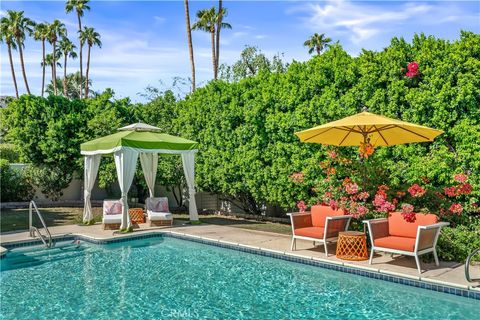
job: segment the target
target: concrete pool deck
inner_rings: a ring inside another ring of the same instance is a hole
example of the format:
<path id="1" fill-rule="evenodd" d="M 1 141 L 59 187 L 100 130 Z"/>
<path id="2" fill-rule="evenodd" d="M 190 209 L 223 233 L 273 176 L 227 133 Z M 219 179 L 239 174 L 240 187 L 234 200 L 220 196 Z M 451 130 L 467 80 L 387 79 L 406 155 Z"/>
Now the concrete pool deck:
<path id="1" fill-rule="evenodd" d="M 436 267 L 434 263 L 421 263 L 423 274 L 418 274 L 413 257 L 385 254 L 375 254 L 372 266 L 366 261 L 346 261 L 335 258 L 335 252 L 336 244 L 330 244 L 328 248 L 329 256 L 325 256 L 323 245 L 313 247 L 312 242 L 308 241 L 297 240 L 297 250 L 290 251 L 291 236 L 287 235 L 262 231 L 250 230 L 233 227 L 207 224 L 195 225 L 186 225 L 177 220 L 173 227 L 159 227 L 149 228 L 147 224 L 141 224 L 133 233 L 125 234 L 116 234 L 111 230 L 103 230 L 100 223 L 92 226 L 70 225 L 51 227 L 49 229 L 53 237 L 67 235 L 80 235 L 99 240 L 123 237 L 129 237 L 146 233 L 159 232 L 170 232 L 182 235 L 246 246 L 257 249 L 268 250 L 309 259 L 318 259 L 330 263 L 401 277 L 429 282 L 435 284 L 445 285 L 480 292 L 480 282 L 467 282 L 465 278 L 464 264 L 452 262 L 440 262 L 440 266 Z M 27 231 L 0 233 L 0 244 L 32 240 Z M 480 266 L 471 266 L 471 275 L 475 278 L 480 278 Z M 0 254 L 4 254 L 6 249 L 2 248 Z"/>

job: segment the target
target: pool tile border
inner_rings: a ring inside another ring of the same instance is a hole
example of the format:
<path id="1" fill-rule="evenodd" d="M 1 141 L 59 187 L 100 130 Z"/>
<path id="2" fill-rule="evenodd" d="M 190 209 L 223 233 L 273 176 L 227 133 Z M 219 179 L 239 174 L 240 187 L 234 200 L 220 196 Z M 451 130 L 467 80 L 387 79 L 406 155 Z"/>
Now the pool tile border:
<path id="1" fill-rule="evenodd" d="M 99 245 L 124 242 L 141 239 L 164 237 L 170 237 L 214 246 L 288 261 L 304 264 L 361 276 L 420 288 L 433 291 L 455 295 L 477 300 L 480 300 L 480 289 L 468 287 L 455 287 L 448 283 L 439 280 L 424 278 L 417 276 L 405 275 L 390 271 L 336 261 L 313 257 L 308 257 L 283 251 L 272 250 L 259 247 L 193 235 L 171 231 L 162 230 L 160 231 L 147 233 L 139 235 L 131 234 L 118 237 L 101 239 L 75 234 L 69 234 L 53 237 L 55 242 L 60 241 L 80 240 Z M 0 244 L 6 249 L 10 249 L 43 244 L 39 239 L 34 239 L 4 243 Z M 1 254 L 2 259 L 6 254 Z"/>

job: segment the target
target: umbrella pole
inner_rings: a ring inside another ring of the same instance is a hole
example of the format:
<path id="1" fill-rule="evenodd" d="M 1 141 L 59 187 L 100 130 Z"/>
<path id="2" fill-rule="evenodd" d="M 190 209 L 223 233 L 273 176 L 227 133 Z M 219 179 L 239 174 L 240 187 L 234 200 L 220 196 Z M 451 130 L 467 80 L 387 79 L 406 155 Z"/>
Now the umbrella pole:
<path id="1" fill-rule="evenodd" d="M 364 156 L 363 155 L 361 160 L 363 165 L 363 191 L 366 191 L 366 180 L 367 176 L 366 167 L 366 160 Z M 366 145 L 367 141 L 367 134 L 365 133 L 363 133 L 364 141 L 364 145 Z"/>

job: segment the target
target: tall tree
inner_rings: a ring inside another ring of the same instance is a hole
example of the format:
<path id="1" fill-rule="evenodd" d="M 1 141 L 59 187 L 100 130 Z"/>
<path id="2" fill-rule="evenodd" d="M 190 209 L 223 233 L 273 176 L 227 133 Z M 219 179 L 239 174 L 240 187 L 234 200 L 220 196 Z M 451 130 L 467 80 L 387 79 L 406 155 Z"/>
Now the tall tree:
<path id="1" fill-rule="evenodd" d="M 18 92 L 18 88 L 16 78 L 14 67 L 12 52 L 12 49 L 16 49 L 16 45 L 13 33 L 11 27 L 9 19 L 7 17 L 3 17 L 0 21 L 0 42 L 4 42 L 7 46 L 12 77 L 15 89 L 17 99 L 19 96 Z"/>
<path id="2" fill-rule="evenodd" d="M 45 66 L 46 50 L 45 43 L 47 39 L 48 35 L 49 29 L 48 23 L 39 23 L 34 26 L 36 27 L 35 28 L 33 34 L 35 40 L 43 42 L 42 43 L 42 83 L 41 94 L 42 98 L 44 96 L 45 80 Z"/>
<path id="3" fill-rule="evenodd" d="M 61 64 L 57 61 L 60 59 L 60 55 L 58 51 L 55 57 L 55 59 L 53 54 L 48 54 L 46 55 L 44 63 L 42 63 L 42 67 L 46 68 L 45 67 L 49 66 L 51 69 L 51 78 L 52 76 L 51 84 L 52 82 L 54 88 L 53 93 L 53 94 L 57 95 L 57 87 L 55 83 L 57 82 L 55 77 L 54 76 L 54 71 L 55 67 L 61 67 Z"/>
<path id="4" fill-rule="evenodd" d="M 63 55 L 64 60 L 63 69 L 64 73 L 63 82 L 63 88 L 64 96 L 67 96 L 67 61 L 69 57 L 72 59 L 76 59 L 77 55 L 75 51 L 76 47 L 67 37 L 63 37 L 61 41 L 59 43 L 59 49 L 60 51 Z"/>
<path id="5" fill-rule="evenodd" d="M 90 7 L 88 6 L 89 0 L 67 0 L 65 9 L 67 13 L 72 12 L 74 9 L 77 14 L 78 23 L 79 47 L 80 72 L 80 79 L 83 79 L 83 51 L 83 47 L 82 43 L 80 39 L 80 35 L 82 31 L 82 27 L 81 18 L 86 10 L 90 10 Z M 81 99 L 82 95 L 82 81 L 80 81 L 79 94 Z"/>
<path id="6" fill-rule="evenodd" d="M 84 27 L 84 28 L 80 34 L 80 43 L 82 44 L 87 43 L 88 46 L 87 63 L 85 82 L 85 98 L 87 98 L 89 93 L 89 73 L 90 67 L 91 49 L 94 45 L 100 47 L 101 49 L 102 44 L 100 40 L 100 34 L 93 29 L 95 28 Z"/>
<path id="7" fill-rule="evenodd" d="M 185 12 L 186 25 L 187 33 L 188 44 L 189 50 L 189 54 L 191 66 L 192 76 L 192 91 L 195 91 L 196 86 L 195 75 L 195 67 L 194 56 L 192 38 L 190 20 L 189 9 L 189 5 L 188 0 L 184 0 Z"/>
<path id="8" fill-rule="evenodd" d="M 24 11 L 18 11 L 8 10 L 6 17 L 5 17 L 10 25 L 10 28 L 16 41 L 16 46 L 19 53 L 21 65 L 22 73 L 26 88 L 29 95 L 30 91 L 26 74 L 23 53 L 24 44 L 27 34 L 31 34 L 33 32 L 34 22 L 28 18 L 24 16 Z"/>
<path id="9" fill-rule="evenodd" d="M 197 20 L 192 27 L 192 29 L 197 30 L 201 30 L 210 33 L 211 38 L 212 54 L 212 59 L 214 78 L 216 80 L 218 75 L 217 64 L 216 50 L 215 39 L 216 35 L 217 23 L 219 19 L 219 15 L 216 11 L 215 7 L 211 7 L 213 8 L 200 10 L 196 13 Z M 227 28 L 231 29 L 231 25 L 227 23 L 221 22 L 220 24 L 221 28 Z M 225 9 L 222 9 L 222 16 L 226 13 Z"/>
<path id="10" fill-rule="evenodd" d="M 308 47 L 309 49 L 309 54 L 312 54 L 315 50 L 318 56 L 319 55 L 320 55 L 323 50 L 327 47 L 332 40 L 330 38 L 326 37 L 323 33 L 319 35 L 318 33 L 314 33 L 311 37 L 304 42 L 304 46 Z"/>
<path id="11" fill-rule="evenodd" d="M 219 0 L 217 17 L 216 34 L 216 63 L 217 77 L 218 75 L 219 62 L 220 44 L 220 37 L 221 25 L 223 17 L 223 7 L 222 0 Z"/>
<path id="12" fill-rule="evenodd" d="M 56 19 L 50 24 L 49 23 L 48 40 L 49 42 L 52 46 L 52 53 L 53 57 L 57 57 L 57 50 L 56 45 L 59 37 L 64 37 L 67 35 L 67 31 L 64 23 Z M 52 79 L 54 82 L 54 92 L 56 96 L 58 94 L 57 90 L 56 81 L 53 79 L 56 79 L 56 65 L 54 62 L 52 72 L 53 70 Z"/>

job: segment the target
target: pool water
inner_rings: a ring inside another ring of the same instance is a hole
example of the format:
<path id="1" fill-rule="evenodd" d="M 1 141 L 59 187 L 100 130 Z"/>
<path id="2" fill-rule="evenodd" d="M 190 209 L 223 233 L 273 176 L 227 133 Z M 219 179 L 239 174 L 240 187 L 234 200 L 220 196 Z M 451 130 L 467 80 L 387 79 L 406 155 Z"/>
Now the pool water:
<path id="1" fill-rule="evenodd" d="M 158 237 L 104 245 L 97 245 L 83 242 L 78 246 L 69 242 L 58 243 L 52 250 L 35 247 L 13 249 L 1 260 L 0 287 L 1 298 L 0 319 L 479 319 L 480 303 L 475 300 L 330 270 L 169 237 Z"/>

